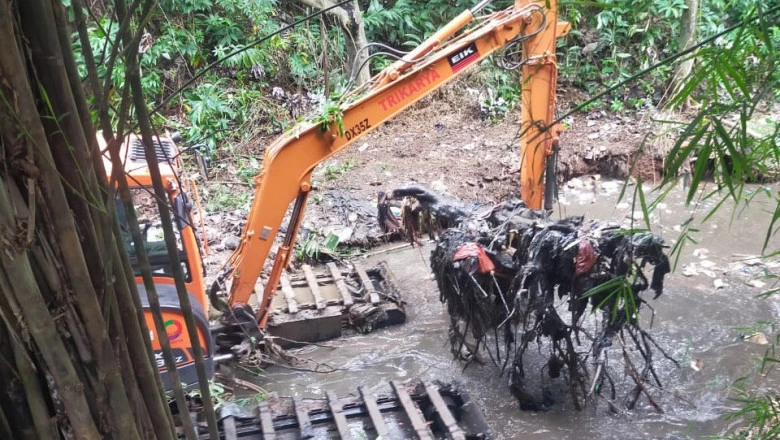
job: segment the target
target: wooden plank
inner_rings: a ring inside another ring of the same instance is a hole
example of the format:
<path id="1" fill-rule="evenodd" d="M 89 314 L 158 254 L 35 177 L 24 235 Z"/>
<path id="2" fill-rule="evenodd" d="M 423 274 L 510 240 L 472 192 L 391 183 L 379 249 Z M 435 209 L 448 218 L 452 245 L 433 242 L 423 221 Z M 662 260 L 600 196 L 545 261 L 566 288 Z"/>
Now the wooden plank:
<path id="1" fill-rule="evenodd" d="M 351 293 L 347 287 L 346 283 L 340 271 L 334 262 L 328 262 L 327 266 L 336 285 L 340 293 L 343 300 L 343 305 L 346 307 L 353 305 L 354 301 L 352 297 Z"/>
<path id="2" fill-rule="evenodd" d="M 282 272 L 280 280 L 281 289 L 287 302 L 288 310 L 289 314 L 296 314 L 298 311 L 298 306 L 297 302 L 295 298 L 295 293 L 293 289 L 288 275 L 286 272 Z"/>
<path id="3" fill-rule="evenodd" d="M 433 440 L 434 438 L 425 419 L 419 409 L 415 404 L 411 397 L 408 393 L 404 385 L 396 381 L 391 381 L 391 385 L 394 390 L 396 395 L 401 403 L 408 418 L 419 439 L 422 440 Z"/>
<path id="4" fill-rule="evenodd" d="M 341 439 L 347 440 L 351 440 L 352 437 L 348 426 L 346 417 L 343 411 L 343 406 L 336 395 L 333 391 L 328 391 L 326 394 L 330 411 Z"/>
<path id="5" fill-rule="evenodd" d="M 311 267 L 311 266 L 304 264 L 302 267 L 308 286 L 314 298 L 317 310 L 321 310 L 325 308 L 326 304 L 321 293 L 317 279 Z"/>
<path id="6" fill-rule="evenodd" d="M 367 296 L 372 304 L 375 304 L 381 302 L 378 294 L 374 288 L 374 286 L 364 267 L 359 262 L 355 261 L 353 264 L 358 275 L 363 285 L 367 292 Z"/>
<path id="7" fill-rule="evenodd" d="M 272 416 L 269 405 L 264 401 L 259 403 L 258 407 L 262 432 L 264 440 L 276 440 L 276 435 Z"/>
<path id="8" fill-rule="evenodd" d="M 389 432 L 376 402 L 374 395 L 366 392 L 363 386 L 359 386 L 358 389 L 362 399 L 378 437 L 384 438 L 389 438 Z"/>
<path id="9" fill-rule="evenodd" d="M 234 416 L 228 416 L 222 420 L 224 433 L 224 440 L 238 440 Z"/>
<path id="10" fill-rule="evenodd" d="M 466 438 L 464 433 L 459 426 L 455 418 L 442 398 L 437 387 L 426 380 L 423 384 L 426 392 L 447 431 L 447 437 L 452 440 L 465 440 Z"/>
<path id="11" fill-rule="evenodd" d="M 306 439 L 314 437 L 312 426 L 309 416 L 308 412 L 303 406 L 300 401 L 298 397 L 293 397 L 293 404 L 297 419 L 300 430 L 300 436 L 302 439 Z"/>

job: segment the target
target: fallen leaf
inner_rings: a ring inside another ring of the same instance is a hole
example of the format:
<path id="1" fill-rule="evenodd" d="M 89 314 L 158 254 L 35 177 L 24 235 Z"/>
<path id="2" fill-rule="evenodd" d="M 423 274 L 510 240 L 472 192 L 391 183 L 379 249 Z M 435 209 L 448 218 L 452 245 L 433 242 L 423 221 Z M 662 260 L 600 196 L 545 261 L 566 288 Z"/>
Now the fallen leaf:
<path id="1" fill-rule="evenodd" d="M 768 340 L 764 333 L 760 332 L 757 332 L 747 337 L 746 336 L 745 341 L 759 345 L 766 345 L 768 344 Z"/>

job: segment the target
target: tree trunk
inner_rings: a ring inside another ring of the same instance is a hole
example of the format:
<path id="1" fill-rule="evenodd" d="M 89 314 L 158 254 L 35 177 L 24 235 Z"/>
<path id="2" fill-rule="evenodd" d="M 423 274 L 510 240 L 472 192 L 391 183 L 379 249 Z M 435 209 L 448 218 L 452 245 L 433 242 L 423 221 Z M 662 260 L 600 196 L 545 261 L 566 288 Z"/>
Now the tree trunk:
<path id="1" fill-rule="evenodd" d="M 355 84 L 359 86 L 367 82 L 371 78 L 369 66 L 367 62 L 369 54 L 367 50 L 359 50 L 368 44 L 361 12 L 359 8 L 358 0 L 353 0 L 353 2 L 346 8 L 350 18 L 348 25 L 344 25 L 349 36 L 346 47 L 348 60 L 352 63 L 353 69 L 359 69 L 351 73 L 355 76 Z"/>
<path id="2" fill-rule="evenodd" d="M 681 15 L 680 26 L 679 50 L 681 51 L 689 48 L 696 43 L 696 28 L 699 5 L 699 0 L 685 0 L 686 8 Z M 668 99 L 673 102 L 674 97 L 680 92 L 685 82 L 685 79 L 690 75 L 695 61 L 694 57 L 690 57 L 683 60 L 677 67 L 673 75 L 669 90 Z"/>
<path id="3" fill-rule="evenodd" d="M 350 68 L 356 70 L 351 73 L 355 76 L 355 84 L 360 85 L 368 81 L 371 77 L 369 67 L 366 61 L 369 55 L 366 50 L 359 50 L 368 44 L 365 32 L 365 28 L 360 9 L 358 0 L 354 0 L 343 7 L 333 8 L 327 12 L 329 16 L 337 20 L 344 29 L 346 34 L 346 46 L 347 58 Z M 336 3 L 331 0 L 297 0 L 300 4 L 320 10 L 331 7 Z"/>

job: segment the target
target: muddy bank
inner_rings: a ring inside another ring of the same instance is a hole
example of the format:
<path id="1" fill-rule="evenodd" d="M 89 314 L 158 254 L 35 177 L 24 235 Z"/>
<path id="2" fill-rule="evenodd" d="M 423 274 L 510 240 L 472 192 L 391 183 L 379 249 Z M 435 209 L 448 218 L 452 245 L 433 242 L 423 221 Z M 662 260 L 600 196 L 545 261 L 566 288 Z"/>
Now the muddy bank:
<path id="1" fill-rule="evenodd" d="M 463 199 L 491 201 L 516 193 L 520 167 L 519 148 L 519 120 L 511 114 L 501 122 L 495 123 L 476 117 L 470 107 L 431 99 L 423 102 L 387 123 L 319 167 L 315 174 L 316 185 L 320 190 L 338 188 L 370 200 L 378 188 L 390 188 L 413 181 Z M 586 174 L 598 174 L 620 178 L 627 176 L 636 151 L 653 128 L 642 114 L 623 116 L 595 111 L 588 114 L 575 115 L 565 122 L 568 128 L 561 136 L 561 149 L 558 160 L 558 178 L 560 182 Z M 647 171 L 641 166 L 644 181 L 653 181 L 653 176 L 660 176 L 660 152 L 651 152 L 647 148 Z"/>

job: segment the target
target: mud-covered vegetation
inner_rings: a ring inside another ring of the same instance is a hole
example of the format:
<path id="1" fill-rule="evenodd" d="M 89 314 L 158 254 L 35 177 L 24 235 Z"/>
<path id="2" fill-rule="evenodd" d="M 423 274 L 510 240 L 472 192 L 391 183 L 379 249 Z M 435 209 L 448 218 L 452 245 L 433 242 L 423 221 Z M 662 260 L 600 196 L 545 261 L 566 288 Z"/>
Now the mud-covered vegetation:
<path id="1" fill-rule="evenodd" d="M 402 220 L 394 221 L 391 209 L 382 209 L 386 230 L 403 230 L 413 240 L 424 229 L 439 236 L 431 257 L 431 268 L 451 321 L 449 332 L 451 348 L 455 357 L 467 361 L 492 362 L 496 367 L 496 374 L 507 375 L 510 388 L 523 410 L 539 410 L 556 403 L 553 382 L 562 377 L 574 408 L 579 409 L 601 398 L 614 410 L 622 399 L 630 409 L 644 396 L 658 412 L 663 412 L 647 389 L 663 386 L 655 371 L 658 352 L 676 364 L 640 325 L 642 306 L 649 303 L 642 293 L 652 289 L 655 299 L 662 295 L 664 277 L 671 269 L 663 240 L 658 236 L 580 217 L 552 220 L 548 213 L 527 209 L 522 201 L 514 200 L 468 209 L 464 203 L 445 198 L 421 186 L 413 185 L 395 189 L 388 196 L 392 199 L 404 199 Z M 632 385 L 627 390 L 620 386 L 621 370 Z M 652 275 L 644 274 L 652 266 Z M 598 315 L 597 322 L 588 318 Z"/>

